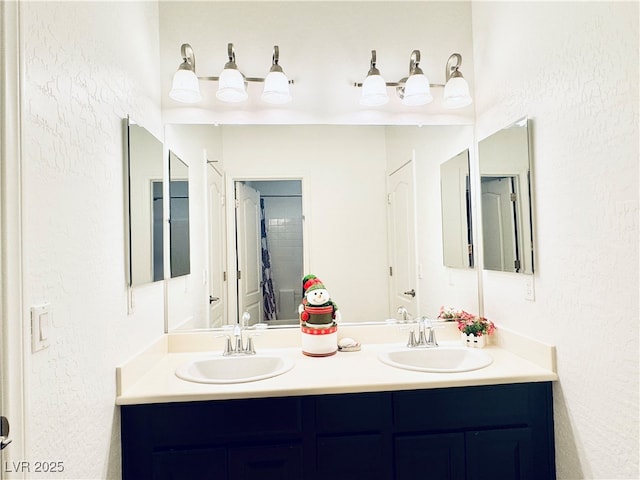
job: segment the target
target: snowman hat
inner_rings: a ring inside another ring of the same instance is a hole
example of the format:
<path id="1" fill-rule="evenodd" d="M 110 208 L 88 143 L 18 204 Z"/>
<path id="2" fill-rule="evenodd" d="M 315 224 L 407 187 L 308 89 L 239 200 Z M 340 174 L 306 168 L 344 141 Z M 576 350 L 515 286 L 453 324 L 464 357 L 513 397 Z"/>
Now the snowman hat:
<path id="1" fill-rule="evenodd" d="M 322 282 L 316 279 L 318 281 L 313 282 L 309 287 L 305 289 L 305 294 L 311 291 L 317 290 L 320 289 L 325 289 L 325 287 L 322 283 Z"/>
<path id="2" fill-rule="evenodd" d="M 322 282 L 315 275 L 311 274 L 304 277 L 302 283 L 302 292 L 303 296 L 304 296 L 309 288 L 317 284 L 323 285 L 322 284 Z M 318 288 L 324 288 L 323 286 L 321 287 L 315 287 Z"/>

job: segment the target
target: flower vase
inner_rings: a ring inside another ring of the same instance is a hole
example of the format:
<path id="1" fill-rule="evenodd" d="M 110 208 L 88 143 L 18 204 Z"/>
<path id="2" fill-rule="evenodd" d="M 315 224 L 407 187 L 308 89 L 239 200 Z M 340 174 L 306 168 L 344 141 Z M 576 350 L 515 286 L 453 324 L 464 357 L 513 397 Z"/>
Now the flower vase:
<path id="1" fill-rule="evenodd" d="M 474 336 L 476 335 L 461 333 L 463 344 L 468 347 L 475 348 L 483 348 L 486 344 L 486 335 Z"/>

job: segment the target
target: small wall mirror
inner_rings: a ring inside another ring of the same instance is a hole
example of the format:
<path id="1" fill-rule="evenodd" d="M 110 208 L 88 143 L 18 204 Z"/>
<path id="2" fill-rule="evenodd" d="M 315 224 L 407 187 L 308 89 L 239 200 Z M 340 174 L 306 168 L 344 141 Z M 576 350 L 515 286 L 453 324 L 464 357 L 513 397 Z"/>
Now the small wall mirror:
<path id="1" fill-rule="evenodd" d="M 532 214 L 531 216 L 531 186 L 528 119 L 524 118 L 481 141 L 478 145 L 481 194 L 484 269 L 518 273 L 533 274 L 534 268 Z"/>
<path id="2" fill-rule="evenodd" d="M 129 285 L 136 286 L 164 279 L 163 250 L 163 145 L 155 136 L 139 125 L 125 118 L 126 142 L 126 169 L 127 219 L 126 223 L 127 235 L 127 280 Z"/>
<path id="3" fill-rule="evenodd" d="M 169 151 L 169 171 L 170 183 L 169 187 L 170 205 L 170 269 L 172 278 L 190 274 L 190 263 L 189 202 L 189 168 L 173 151 Z"/>
<path id="4" fill-rule="evenodd" d="M 448 267 L 455 268 L 473 268 L 474 264 L 473 239 L 471 211 L 470 181 L 469 170 L 469 153 L 467 149 L 440 165 L 443 256 L 443 264 Z"/>

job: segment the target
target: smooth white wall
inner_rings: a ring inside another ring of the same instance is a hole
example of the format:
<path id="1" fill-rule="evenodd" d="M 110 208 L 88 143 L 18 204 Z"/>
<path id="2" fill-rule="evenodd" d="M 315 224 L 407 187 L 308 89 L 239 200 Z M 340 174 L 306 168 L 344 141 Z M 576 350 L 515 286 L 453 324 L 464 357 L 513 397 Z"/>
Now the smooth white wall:
<path id="1" fill-rule="evenodd" d="M 638 2 L 474 2 L 472 6 L 477 124 L 479 139 L 527 114 L 533 121 L 533 193 L 535 249 L 535 301 L 524 300 L 526 276 L 485 271 L 483 280 L 485 315 L 501 326 L 557 346 L 558 383 L 554 385 L 555 433 L 558 478 L 639 478 L 638 457 L 638 325 L 639 321 L 638 298 Z"/>
<path id="2" fill-rule="evenodd" d="M 430 126 L 421 128 L 397 127 L 386 127 L 387 153 L 391 164 L 397 167 L 412 157 L 412 151 L 415 151 L 415 165 L 416 229 L 418 258 L 419 314 L 435 319 L 441 306 L 452 306 L 473 313 L 479 313 L 478 296 L 478 273 L 476 269 L 456 269 L 445 267 L 443 263 L 441 194 L 440 185 L 440 165 L 467 148 L 471 149 L 470 162 L 474 162 L 473 151 L 473 126 Z"/>
<path id="3" fill-rule="evenodd" d="M 339 307 L 344 322 L 382 320 L 388 309 L 386 274 L 387 262 L 385 183 L 386 158 L 384 127 L 332 126 L 325 125 L 301 126 L 222 126 L 224 169 L 229 178 L 244 179 L 291 179 L 300 178 L 303 182 L 303 205 L 306 227 L 305 248 L 309 253 L 305 274 L 313 273 L 321 279 Z"/>
<path id="4" fill-rule="evenodd" d="M 64 473 L 46 475 L 50 478 L 97 479 L 120 478 L 120 451 L 119 414 L 115 402 L 115 366 L 141 350 L 163 333 L 163 282 L 134 288 L 135 313 L 127 314 L 127 288 L 125 280 L 124 191 L 124 143 L 122 119 L 128 115 L 161 139 L 157 4 L 149 2 L 110 2 L 100 3 L 20 2 L 22 124 L 23 268 L 25 344 L 26 461 L 63 461 Z M 29 308 L 46 302 L 51 305 L 53 323 L 49 349 L 30 354 Z M 32 473 L 27 478 L 42 478 L 42 474 Z"/>
<path id="5" fill-rule="evenodd" d="M 189 204 L 191 273 L 180 277 L 172 278 L 167 281 L 166 300 L 168 330 L 196 328 L 207 328 L 208 287 L 207 283 L 208 261 L 207 190 L 206 175 L 207 164 L 204 156 L 211 161 L 220 161 L 222 145 L 219 131 L 205 125 L 165 125 L 165 149 L 175 152 L 189 167 Z"/>

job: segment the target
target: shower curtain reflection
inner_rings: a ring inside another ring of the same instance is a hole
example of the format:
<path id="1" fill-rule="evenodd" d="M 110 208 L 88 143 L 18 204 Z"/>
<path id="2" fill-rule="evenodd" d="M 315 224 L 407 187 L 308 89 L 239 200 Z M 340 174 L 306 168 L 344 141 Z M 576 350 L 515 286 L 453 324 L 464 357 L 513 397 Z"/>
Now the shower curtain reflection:
<path id="1" fill-rule="evenodd" d="M 298 323 L 297 307 L 301 301 L 300 281 L 303 275 L 303 225 L 302 202 L 302 182 L 298 180 L 248 180 L 240 182 L 257 192 L 259 196 L 259 239 L 259 265 L 262 301 L 262 321 L 271 325 L 294 325 Z"/>
<path id="2" fill-rule="evenodd" d="M 261 248 L 262 252 L 262 284 L 263 296 L 264 320 L 269 321 L 276 320 L 276 301 L 271 274 L 271 262 L 268 243 L 265 215 L 264 198 L 260 197 Z"/>

